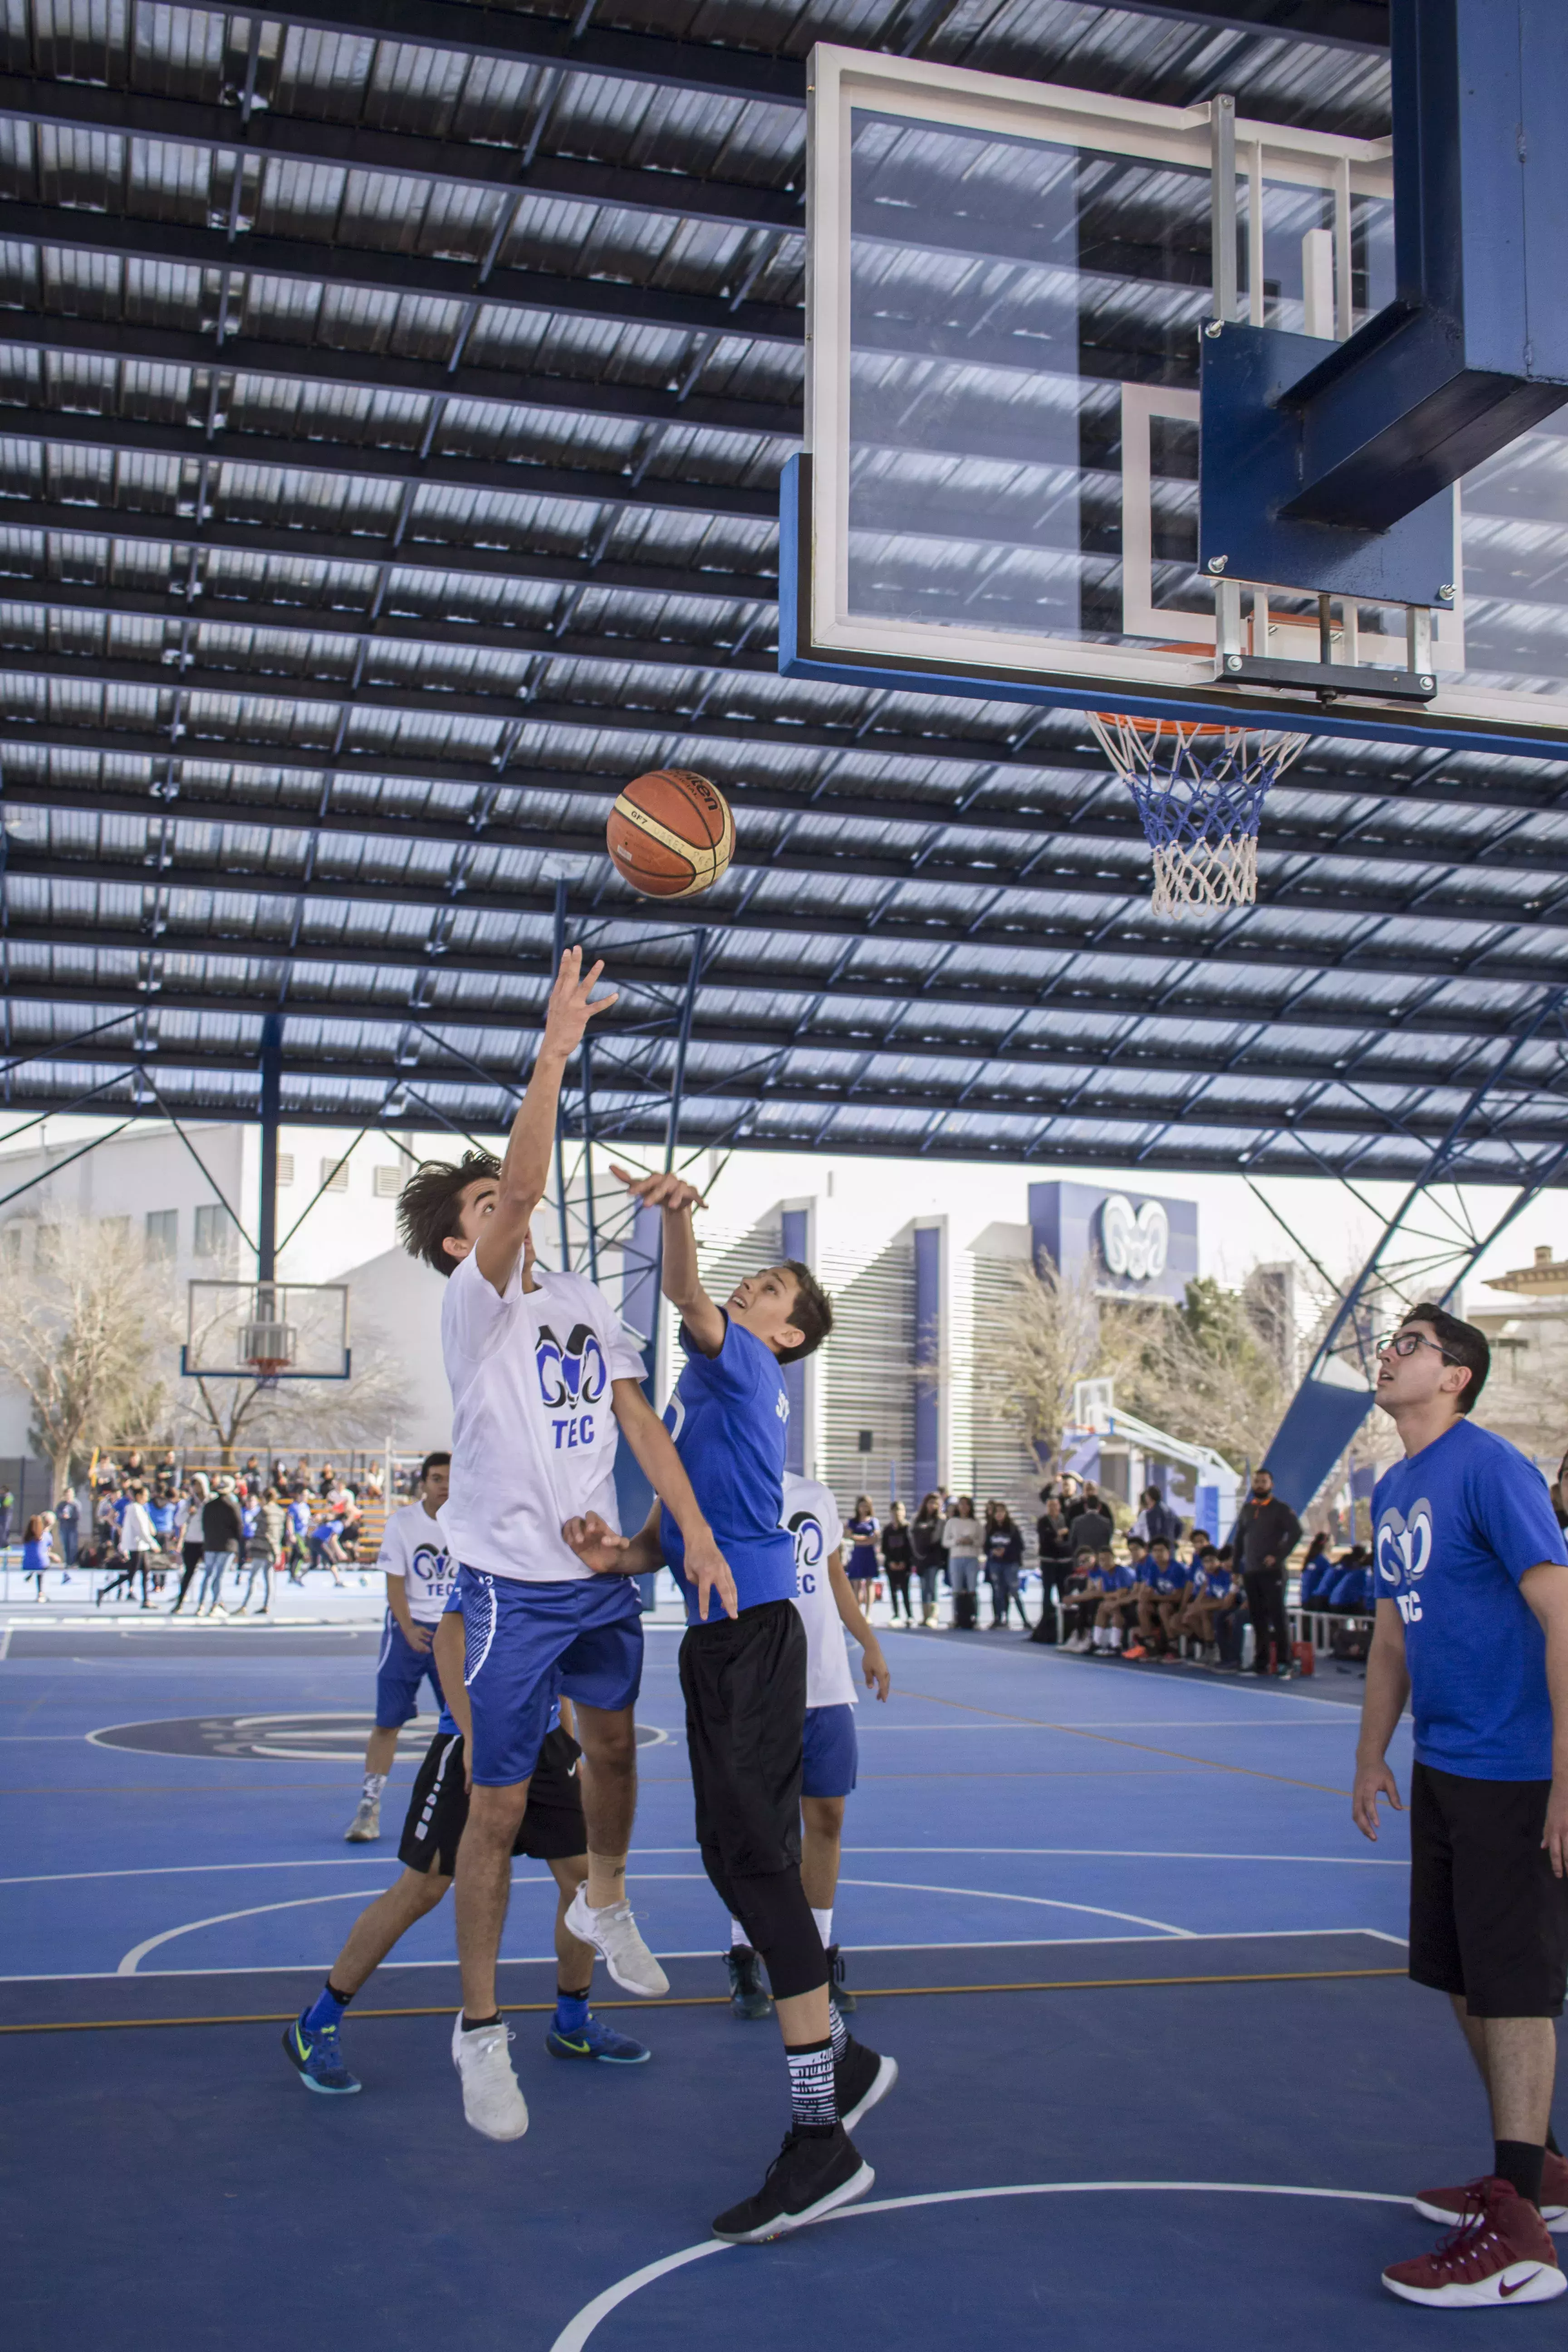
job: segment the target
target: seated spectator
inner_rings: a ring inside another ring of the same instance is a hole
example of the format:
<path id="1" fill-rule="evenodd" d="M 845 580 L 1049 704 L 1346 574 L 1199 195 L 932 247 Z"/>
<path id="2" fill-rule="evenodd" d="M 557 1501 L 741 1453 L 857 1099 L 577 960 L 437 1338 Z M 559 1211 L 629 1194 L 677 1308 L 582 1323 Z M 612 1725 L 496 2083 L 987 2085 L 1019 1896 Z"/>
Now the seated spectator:
<path id="1" fill-rule="evenodd" d="M 1341 1571 L 1331 1558 L 1328 1530 L 1321 1530 L 1311 1538 L 1307 1559 L 1301 1571 L 1300 1590 L 1300 1605 L 1303 1609 L 1325 1606 L 1325 1595 Z"/>
<path id="2" fill-rule="evenodd" d="M 1374 1608 L 1373 1577 L 1370 1565 L 1352 1566 L 1347 1562 L 1336 1571 L 1331 1585 L 1317 1605 L 1335 1613 L 1371 1615 Z"/>
<path id="3" fill-rule="evenodd" d="M 1093 1588 L 1097 1566 L 1096 1553 L 1087 1546 L 1079 1550 L 1061 1584 L 1061 1646 L 1079 1654 L 1091 1647 L 1091 1632 L 1100 1597 Z"/>
<path id="4" fill-rule="evenodd" d="M 1149 1564 L 1139 1598 L 1137 1640 L 1128 1650 L 1129 1657 L 1144 1657 L 1152 1652 L 1164 1658 L 1175 1654 L 1176 1627 L 1184 1612 L 1193 1580 L 1193 1570 L 1175 1555 L 1171 1542 L 1161 1537 L 1151 1545 Z"/>
<path id="5" fill-rule="evenodd" d="M 1223 1635 L 1240 1624 L 1239 1608 L 1242 1597 L 1239 1580 L 1215 1548 L 1209 1544 L 1195 1557 L 1194 1579 L 1185 1605 L 1176 1623 L 1176 1631 L 1207 1646 L 1218 1641 L 1223 1655 L 1226 1645 Z"/>
<path id="6" fill-rule="evenodd" d="M 1108 1545 L 1098 1551 L 1091 1586 L 1101 1594 L 1095 1614 L 1092 1637 L 1093 1654 L 1102 1657 L 1112 1657 L 1121 1654 L 1127 1638 L 1128 1618 L 1134 1607 L 1133 1595 L 1136 1579 L 1131 1567 L 1117 1563 L 1112 1550 Z"/>

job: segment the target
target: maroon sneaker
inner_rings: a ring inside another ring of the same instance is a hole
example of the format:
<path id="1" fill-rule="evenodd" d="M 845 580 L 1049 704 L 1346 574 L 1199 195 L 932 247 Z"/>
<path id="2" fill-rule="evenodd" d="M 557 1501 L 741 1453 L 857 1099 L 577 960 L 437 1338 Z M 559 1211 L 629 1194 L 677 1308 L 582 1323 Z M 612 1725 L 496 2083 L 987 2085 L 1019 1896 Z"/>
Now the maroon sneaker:
<path id="1" fill-rule="evenodd" d="M 1492 2176 L 1471 2184 L 1463 2193 L 1466 2210 L 1431 2252 L 1391 2266 L 1382 2273 L 1384 2284 L 1395 2295 L 1411 2302 L 1442 2307 L 1476 2307 L 1550 2300 L 1568 2290 L 1568 2279 L 1558 2266 L 1552 2242 L 1540 2213 L 1505 2180 Z"/>
<path id="2" fill-rule="evenodd" d="M 1552 2234 L 1568 2233 L 1568 2158 L 1547 2150 L 1544 2157 L 1541 2205 L 1542 2218 Z M 1476 2181 L 1463 2186 L 1423 2191 L 1413 2200 L 1416 2210 L 1437 2223 L 1451 2225 L 1465 2212 L 1467 2202 L 1482 2184 Z"/>

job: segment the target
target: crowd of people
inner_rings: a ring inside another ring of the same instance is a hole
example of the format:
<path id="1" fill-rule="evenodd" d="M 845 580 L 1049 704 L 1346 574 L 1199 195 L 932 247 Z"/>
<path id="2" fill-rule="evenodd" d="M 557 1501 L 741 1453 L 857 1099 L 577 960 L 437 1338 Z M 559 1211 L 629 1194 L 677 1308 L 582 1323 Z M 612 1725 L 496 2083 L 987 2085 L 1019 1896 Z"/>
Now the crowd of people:
<path id="1" fill-rule="evenodd" d="M 1172 1659 L 1194 1651 L 1233 1669 L 1242 1664 L 1245 1626 L 1252 1624 L 1257 1671 L 1294 1674 L 1288 1564 L 1301 1538 L 1300 1524 L 1260 1470 L 1228 1536 L 1222 1541 L 1203 1527 L 1189 1528 L 1157 1487 L 1144 1488 L 1124 1532 L 1119 1534 L 1117 1507 L 1091 1480 L 1065 1474 L 1044 1486 L 1034 1529 L 1040 1580 L 1039 1615 L 1031 1622 L 1024 1601 L 1025 1537 L 1007 1503 L 928 1491 L 912 1520 L 899 1500 L 879 1521 L 870 1496 L 861 1494 L 846 1519 L 847 1570 L 859 1603 L 868 1612 L 885 1589 L 891 1623 L 923 1628 L 938 1626 L 941 1583 L 948 1585 L 954 1629 L 978 1631 L 981 1585 L 990 1595 L 989 1630 L 1004 1630 L 1016 1617 L 1031 1637 L 1102 1659 Z M 1318 1615 L 1370 1616 L 1373 1601 L 1371 1554 L 1363 1545 L 1335 1554 L 1327 1529 L 1313 1534 L 1300 1573 L 1297 1604 Z"/>
<path id="2" fill-rule="evenodd" d="M 382 1472 L 373 1465 L 351 1483 L 328 1462 L 275 1459 L 266 1468 L 254 1453 L 237 1471 L 184 1469 L 172 1448 L 153 1463 L 132 1448 L 123 1457 L 98 1462 L 80 1494 L 66 1492 L 52 1509 L 29 1516 L 22 1536 L 22 1571 L 41 1602 L 48 1571 L 79 1572 L 92 1584 L 94 1605 L 122 1597 L 153 1611 L 167 1600 L 167 1613 L 219 1616 L 269 1613 L 275 1573 L 295 1585 L 317 1570 L 342 1587 L 344 1569 L 357 1566 L 367 1511 L 378 1514 L 384 1499 Z"/>

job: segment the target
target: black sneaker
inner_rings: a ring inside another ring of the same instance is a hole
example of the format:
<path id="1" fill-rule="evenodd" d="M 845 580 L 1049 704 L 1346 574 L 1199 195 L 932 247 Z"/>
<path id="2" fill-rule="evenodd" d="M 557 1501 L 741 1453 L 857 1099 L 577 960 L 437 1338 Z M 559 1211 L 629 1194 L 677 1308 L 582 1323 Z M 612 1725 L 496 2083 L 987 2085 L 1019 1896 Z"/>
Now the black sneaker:
<path id="1" fill-rule="evenodd" d="M 843 2057 L 835 2063 L 836 2101 L 844 2128 L 851 2131 L 887 2095 L 898 2081 L 899 2068 L 894 2058 L 879 2054 L 850 2036 Z"/>
<path id="2" fill-rule="evenodd" d="M 773 2013 L 773 2002 L 763 1982 L 760 1957 L 752 1948 L 732 1946 L 726 1956 L 731 1991 L 731 2007 L 735 2017 L 747 2021 L 763 2020 Z"/>
<path id="3" fill-rule="evenodd" d="M 840 1947 L 836 1944 L 826 1948 L 826 1956 L 830 1970 L 830 1984 L 834 1999 L 841 2014 L 854 2013 L 858 2007 L 857 1998 L 847 1989 L 845 1981 L 846 1968 Z"/>
<path id="4" fill-rule="evenodd" d="M 728 2243 L 762 2242 L 814 2221 L 866 2194 L 874 2183 L 874 2170 L 863 2162 L 841 2124 L 830 2133 L 789 2133 L 759 2192 L 720 2215 L 712 2224 L 712 2234 Z"/>

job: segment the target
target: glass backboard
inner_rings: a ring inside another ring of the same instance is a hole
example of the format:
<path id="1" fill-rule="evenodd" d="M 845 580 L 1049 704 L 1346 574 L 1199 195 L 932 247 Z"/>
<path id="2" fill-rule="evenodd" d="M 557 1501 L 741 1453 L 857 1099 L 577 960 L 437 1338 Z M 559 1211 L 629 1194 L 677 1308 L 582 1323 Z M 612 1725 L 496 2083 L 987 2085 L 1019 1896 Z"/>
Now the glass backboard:
<path id="1" fill-rule="evenodd" d="M 350 1376 L 349 1288 L 343 1284 L 312 1285 L 195 1279 L 188 1284 L 186 1336 L 181 1357 L 182 1375 L 270 1381 L 281 1379 L 344 1380 Z"/>
<path id="2" fill-rule="evenodd" d="M 1200 348 L 1214 315 L 1212 106 L 1175 108 L 821 46 L 811 64 L 807 452 L 785 480 L 780 665 L 791 673 L 1317 731 L 1547 750 L 1568 732 L 1568 420 L 1549 419 L 1461 484 L 1417 644 L 1410 607 L 1335 598 L 1331 612 L 1308 584 L 1246 583 L 1215 624 L 1220 587 L 1198 567 Z M 1236 120 L 1237 321 L 1341 341 L 1389 301 L 1394 283 L 1391 144 Z M 1356 691 L 1327 703 L 1310 690 L 1226 684 L 1219 647 L 1237 609 L 1247 654 L 1354 667 Z M 1436 690 L 1417 703 L 1393 691 L 1416 667 L 1432 670 Z"/>

